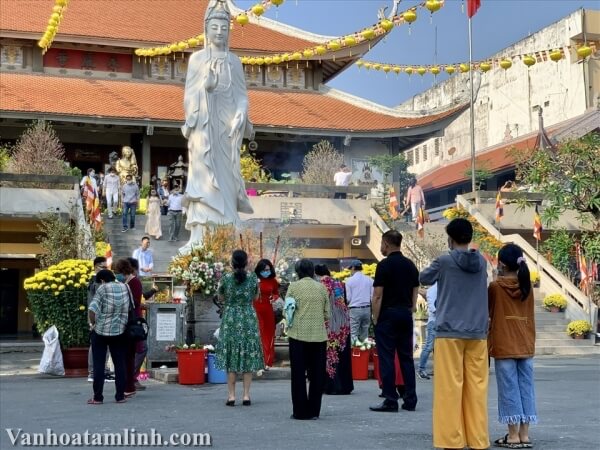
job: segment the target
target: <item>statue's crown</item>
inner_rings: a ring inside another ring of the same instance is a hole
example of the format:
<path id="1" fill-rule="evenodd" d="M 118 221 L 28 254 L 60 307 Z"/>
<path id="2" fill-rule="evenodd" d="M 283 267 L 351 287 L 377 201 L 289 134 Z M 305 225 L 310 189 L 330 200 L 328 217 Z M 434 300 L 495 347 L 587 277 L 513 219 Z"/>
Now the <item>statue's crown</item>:
<path id="1" fill-rule="evenodd" d="M 210 0 L 205 15 L 205 23 L 214 18 L 230 20 L 231 14 L 226 0 Z"/>

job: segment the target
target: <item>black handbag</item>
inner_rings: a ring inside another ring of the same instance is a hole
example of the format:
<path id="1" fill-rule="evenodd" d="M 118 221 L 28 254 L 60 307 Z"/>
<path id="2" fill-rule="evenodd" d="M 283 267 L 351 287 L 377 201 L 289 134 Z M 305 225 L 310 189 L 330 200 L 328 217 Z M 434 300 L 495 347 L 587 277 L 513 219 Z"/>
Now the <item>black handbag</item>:
<path id="1" fill-rule="evenodd" d="M 135 312 L 135 305 L 133 301 L 132 294 L 130 288 L 126 285 L 128 289 L 129 293 L 129 302 L 128 321 L 125 330 L 125 334 L 128 339 L 136 342 L 146 340 L 148 336 L 148 330 L 149 328 L 146 320 L 142 317 L 136 317 Z"/>

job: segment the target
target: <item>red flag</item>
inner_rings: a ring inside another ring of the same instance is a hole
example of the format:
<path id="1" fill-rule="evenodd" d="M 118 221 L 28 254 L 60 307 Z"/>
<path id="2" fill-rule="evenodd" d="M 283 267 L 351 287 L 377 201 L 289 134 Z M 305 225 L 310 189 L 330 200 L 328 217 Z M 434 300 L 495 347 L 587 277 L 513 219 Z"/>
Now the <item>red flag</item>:
<path id="1" fill-rule="evenodd" d="M 495 222 L 499 223 L 504 214 L 503 210 L 503 206 L 501 198 L 501 193 L 502 192 L 498 191 L 496 199 L 496 205 L 495 203 L 496 210 Z"/>
<path id="2" fill-rule="evenodd" d="M 577 260 L 580 273 L 580 284 L 579 286 L 582 291 L 587 294 L 588 289 L 591 283 L 592 276 L 591 272 L 588 268 L 587 262 L 585 257 L 583 254 L 581 247 L 579 243 L 577 243 L 576 246 Z"/>
<path id="3" fill-rule="evenodd" d="M 469 18 L 471 18 L 475 15 L 481 4 L 481 0 L 467 0 L 467 14 Z"/>
<path id="4" fill-rule="evenodd" d="M 393 219 L 397 219 L 398 217 L 398 213 L 397 209 L 398 207 L 398 203 L 394 188 L 392 187 L 391 186 L 390 190 L 389 209 L 390 215 Z"/>
<path id="5" fill-rule="evenodd" d="M 533 234 L 534 238 L 539 241 L 541 240 L 541 233 L 543 230 L 543 228 L 540 216 L 538 211 L 538 207 L 536 203 L 535 208 L 534 217 Z"/>

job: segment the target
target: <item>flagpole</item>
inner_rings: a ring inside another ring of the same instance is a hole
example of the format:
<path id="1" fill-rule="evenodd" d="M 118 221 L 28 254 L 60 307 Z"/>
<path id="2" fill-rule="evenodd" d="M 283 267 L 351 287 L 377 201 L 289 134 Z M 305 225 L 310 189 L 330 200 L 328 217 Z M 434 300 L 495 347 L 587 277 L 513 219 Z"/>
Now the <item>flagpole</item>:
<path id="1" fill-rule="evenodd" d="M 472 21 L 469 16 L 468 23 L 469 53 L 469 68 L 470 90 L 470 130 L 471 152 L 471 174 L 472 192 L 475 193 L 476 189 L 476 178 L 475 169 L 476 165 L 475 160 L 475 146 L 474 115 L 474 92 L 472 60 Z"/>

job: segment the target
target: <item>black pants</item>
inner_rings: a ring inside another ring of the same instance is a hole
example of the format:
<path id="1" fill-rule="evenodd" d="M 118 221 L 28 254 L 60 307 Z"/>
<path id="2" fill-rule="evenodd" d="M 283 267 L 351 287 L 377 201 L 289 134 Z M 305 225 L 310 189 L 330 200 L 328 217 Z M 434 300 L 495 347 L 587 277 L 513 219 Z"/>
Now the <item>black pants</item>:
<path id="1" fill-rule="evenodd" d="M 347 198 L 347 194 L 346 193 L 336 192 L 334 195 L 334 199 L 345 199 Z"/>
<path id="2" fill-rule="evenodd" d="M 291 391 L 293 407 L 293 414 L 295 419 L 310 419 L 314 417 L 319 417 L 322 397 L 325 385 L 326 375 L 326 342 L 307 342 L 289 338 L 289 351 L 291 374 Z M 307 395 L 306 376 L 308 376 L 309 384 L 309 389 Z"/>
<path id="3" fill-rule="evenodd" d="M 382 310 L 375 327 L 375 336 L 379 360 L 379 364 L 382 382 L 382 393 L 388 403 L 397 403 L 399 396 L 395 384 L 395 374 L 394 355 L 397 351 L 400 363 L 400 367 L 404 381 L 405 387 L 404 404 L 410 408 L 414 408 L 417 403 L 415 373 L 413 355 L 413 326 L 412 311 L 405 307 L 395 307 Z"/>
<path id="4" fill-rule="evenodd" d="M 125 362 L 126 340 L 124 334 L 116 336 L 104 336 L 92 331 L 90 335 L 94 367 L 93 378 L 94 401 L 103 401 L 103 390 L 105 378 L 105 370 L 104 372 L 107 350 L 109 348 L 113 362 L 115 371 L 115 387 L 116 391 L 115 398 L 118 401 L 124 399 L 126 376 Z"/>

